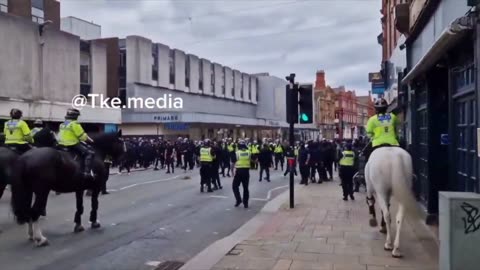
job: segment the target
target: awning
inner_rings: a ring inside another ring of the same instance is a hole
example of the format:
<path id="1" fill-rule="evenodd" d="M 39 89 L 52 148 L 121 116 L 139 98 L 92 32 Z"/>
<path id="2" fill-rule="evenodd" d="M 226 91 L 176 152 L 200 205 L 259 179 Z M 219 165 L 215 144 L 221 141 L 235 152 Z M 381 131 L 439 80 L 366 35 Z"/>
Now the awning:
<path id="1" fill-rule="evenodd" d="M 403 84 L 407 84 L 413 79 L 427 70 L 431 67 L 451 48 L 458 43 L 459 40 L 465 35 L 467 31 L 473 29 L 474 22 L 472 17 L 464 16 L 453 21 L 448 28 L 445 29 L 437 40 L 433 44 L 429 50 L 425 54 L 411 70 L 403 79 L 401 83 Z"/>

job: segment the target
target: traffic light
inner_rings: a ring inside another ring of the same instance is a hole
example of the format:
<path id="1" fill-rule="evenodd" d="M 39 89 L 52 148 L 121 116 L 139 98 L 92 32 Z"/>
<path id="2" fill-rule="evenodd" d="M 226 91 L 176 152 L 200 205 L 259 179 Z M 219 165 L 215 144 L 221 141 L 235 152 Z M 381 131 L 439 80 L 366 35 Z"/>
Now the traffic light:
<path id="1" fill-rule="evenodd" d="M 313 88 L 311 84 L 307 84 L 309 85 L 300 85 L 299 90 L 299 118 L 298 122 L 301 124 L 308 124 L 313 123 Z"/>
<path id="2" fill-rule="evenodd" d="M 297 123 L 298 121 L 298 84 L 293 84 L 293 88 L 292 90 L 291 84 L 287 84 L 286 87 L 286 99 L 287 111 L 286 109 L 287 121 L 289 123 Z"/>

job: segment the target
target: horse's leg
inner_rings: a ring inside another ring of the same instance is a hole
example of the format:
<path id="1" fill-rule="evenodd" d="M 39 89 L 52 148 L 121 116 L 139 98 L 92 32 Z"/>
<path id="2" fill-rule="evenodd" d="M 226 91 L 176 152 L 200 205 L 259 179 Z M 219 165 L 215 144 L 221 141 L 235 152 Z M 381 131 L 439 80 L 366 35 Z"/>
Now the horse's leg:
<path id="1" fill-rule="evenodd" d="M 383 210 L 381 213 L 381 226 L 380 233 L 385 234 L 386 234 L 387 230 L 386 228 L 386 224 L 383 214 Z"/>
<path id="2" fill-rule="evenodd" d="M 35 201 L 31 210 L 31 219 L 33 222 L 32 226 L 33 234 L 33 239 L 37 247 L 40 247 L 48 245 L 48 239 L 43 236 L 40 226 L 39 221 L 40 216 L 46 208 L 48 197 L 49 190 L 35 192 Z"/>
<path id="3" fill-rule="evenodd" d="M 0 199 L 1 199 L 3 195 L 7 185 L 6 183 L 1 183 L 0 186 Z"/>
<path id="4" fill-rule="evenodd" d="M 84 193 L 83 190 L 76 192 L 76 211 L 74 219 L 75 224 L 74 231 L 76 233 L 84 231 L 84 228 L 81 223 L 81 217 L 83 213 L 84 210 L 83 205 L 83 197 Z"/>
<path id="5" fill-rule="evenodd" d="M 27 235 L 29 240 L 32 241 L 34 240 L 33 235 L 33 226 L 32 222 L 28 222 L 27 225 Z"/>
<path id="6" fill-rule="evenodd" d="M 91 209 L 90 216 L 91 228 L 93 229 L 97 229 L 101 227 L 101 225 L 98 221 L 97 218 L 97 214 L 99 202 L 98 201 L 99 191 L 100 191 L 98 187 L 94 187 L 92 190 L 91 203 Z M 99 181 L 103 181 L 103 179 L 98 179 Z"/>
<path id="7" fill-rule="evenodd" d="M 371 227 L 376 227 L 378 224 L 376 217 L 375 203 L 374 190 L 372 184 L 370 183 L 368 169 L 368 165 L 364 173 L 365 174 L 366 188 L 366 198 L 367 204 L 369 208 L 369 213 L 371 217 L 369 222 Z"/>
<path id="8" fill-rule="evenodd" d="M 401 229 L 403 222 L 405 209 L 403 205 L 399 205 L 398 210 L 396 217 L 396 234 L 394 242 L 394 248 L 392 252 L 392 256 L 396 258 L 399 258 L 403 256 L 399 250 L 400 242 L 400 237 Z"/>
<path id="9" fill-rule="evenodd" d="M 39 222 L 38 218 L 37 220 L 33 222 L 32 226 L 33 232 L 33 238 L 37 247 L 41 247 L 46 246 L 49 244 L 47 238 L 43 236 L 39 223 Z"/>
<path id="10" fill-rule="evenodd" d="M 379 202 L 379 204 L 382 210 L 382 213 L 386 223 L 386 227 L 387 231 L 386 240 L 384 247 L 385 250 L 392 250 L 391 231 L 391 220 L 390 213 L 388 207 L 388 199 L 383 197 L 385 196 L 389 196 L 385 194 L 378 194 L 377 198 Z"/>

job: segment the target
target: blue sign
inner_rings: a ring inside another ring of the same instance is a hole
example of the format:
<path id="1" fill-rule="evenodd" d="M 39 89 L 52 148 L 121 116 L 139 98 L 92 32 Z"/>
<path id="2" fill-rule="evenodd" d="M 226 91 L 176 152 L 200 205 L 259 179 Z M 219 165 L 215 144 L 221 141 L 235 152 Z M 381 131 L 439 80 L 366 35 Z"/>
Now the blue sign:
<path id="1" fill-rule="evenodd" d="M 112 133 L 117 132 L 117 125 L 115 124 L 105 124 L 104 127 L 104 132 L 107 133 Z"/>
<path id="2" fill-rule="evenodd" d="M 189 125 L 185 123 L 165 123 L 164 126 L 166 129 L 179 131 L 182 130 L 187 130 L 189 129 Z"/>
<path id="3" fill-rule="evenodd" d="M 441 145 L 448 145 L 449 143 L 449 135 L 447 134 L 441 134 L 441 139 L 440 137 L 441 143 Z"/>
<path id="4" fill-rule="evenodd" d="M 372 85 L 372 94 L 378 94 L 380 95 L 384 94 L 385 90 L 386 89 L 382 86 L 383 87 L 375 87 L 375 89 Z"/>

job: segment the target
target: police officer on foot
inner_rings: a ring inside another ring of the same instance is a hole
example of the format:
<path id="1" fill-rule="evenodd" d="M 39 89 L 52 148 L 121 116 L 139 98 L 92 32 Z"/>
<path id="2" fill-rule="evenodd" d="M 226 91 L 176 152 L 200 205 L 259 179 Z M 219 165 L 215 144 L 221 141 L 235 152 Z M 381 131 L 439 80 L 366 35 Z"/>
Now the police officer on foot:
<path id="1" fill-rule="evenodd" d="M 68 109 L 65 117 L 65 121 L 60 125 L 59 140 L 58 144 L 62 146 L 66 147 L 72 150 L 81 156 L 84 160 L 84 169 L 83 174 L 85 178 L 91 178 L 91 165 L 93 158 L 94 153 L 84 142 L 88 141 L 93 143 L 93 140 L 86 134 L 81 125 L 77 120 L 80 115 L 80 111 L 72 108 L 73 109 Z"/>
<path id="2" fill-rule="evenodd" d="M 232 186 L 233 192 L 235 196 L 236 202 L 235 207 L 237 207 L 243 202 L 244 207 L 248 209 L 249 191 L 249 187 L 248 189 L 250 175 L 249 174 L 250 164 L 251 160 L 250 156 L 251 156 L 244 141 L 241 139 L 238 143 L 238 150 L 235 157 L 235 169 L 233 182 Z M 243 190 L 243 201 L 240 193 L 239 188 L 241 183 Z"/>
<path id="3" fill-rule="evenodd" d="M 212 173 L 214 153 L 211 147 L 211 144 L 209 139 L 204 140 L 204 144 L 200 149 L 200 162 L 201 166 L 200 168 L 201 186 L 200 191 L 204 193 L 204 185 L 208 186 L 207 187 L 207 192 L 213 192 L 211 184 L 212 184 L 212 178 L 213 174 Z"/>
<path id="4" fill-rule="evenodd" d="M 352 145 L 347 143 L 346 149 L 341 153 L 341 157 L 339 163 L 339 174 L 341 181 L 343 192 L 343 201 L 347 201 L 349 196 L 351 200 L 354 200 L 353 191 L 353 177 L 355 173 L 355 161 L 356 157 L 355 153 L 352 149 Z"/>

